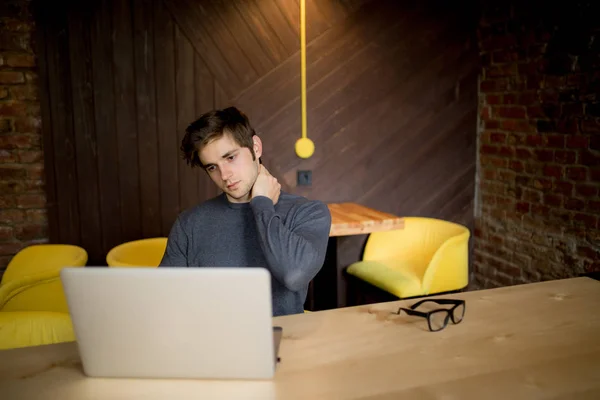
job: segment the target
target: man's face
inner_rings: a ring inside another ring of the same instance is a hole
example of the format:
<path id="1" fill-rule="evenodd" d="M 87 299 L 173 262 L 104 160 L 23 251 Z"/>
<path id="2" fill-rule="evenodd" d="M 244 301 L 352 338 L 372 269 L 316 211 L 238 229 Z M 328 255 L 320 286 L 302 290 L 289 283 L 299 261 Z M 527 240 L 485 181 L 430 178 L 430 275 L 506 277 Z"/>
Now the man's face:
<path id="1" fill-rule="evenodd" d="M 212 141 L 203 147 L 199 153 L 199 158 L 213 182 L 226 194 L 230 202 L 240 203 L 250 201 L 251 190 L 257 178 L 259 169 L 259 157 L 261 156 L 262 146 L 259 138 L 254 135 L 254 144 L 255 160 L 249 148 L 241 147 L 233 138 L 230 134 L 224 133 L 221 137 Z"/>

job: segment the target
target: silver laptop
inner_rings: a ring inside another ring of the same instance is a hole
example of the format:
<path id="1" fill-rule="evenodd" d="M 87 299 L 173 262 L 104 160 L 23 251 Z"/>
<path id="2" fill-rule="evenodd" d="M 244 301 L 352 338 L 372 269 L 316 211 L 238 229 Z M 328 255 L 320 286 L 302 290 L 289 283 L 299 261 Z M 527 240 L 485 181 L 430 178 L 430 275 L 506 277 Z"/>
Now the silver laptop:
<path id="1" fill-rule="evenodd" d="M 268 379 L 273 377 L 277 363 L 281 329 L 272 325 L 271 278 L 269 272 L 262 268 L 126 268 L 87 267 L 83 268 L 65 268 L 60 272 L 85 374 L 94 377 L 173 378 L 240 379 Z"/>

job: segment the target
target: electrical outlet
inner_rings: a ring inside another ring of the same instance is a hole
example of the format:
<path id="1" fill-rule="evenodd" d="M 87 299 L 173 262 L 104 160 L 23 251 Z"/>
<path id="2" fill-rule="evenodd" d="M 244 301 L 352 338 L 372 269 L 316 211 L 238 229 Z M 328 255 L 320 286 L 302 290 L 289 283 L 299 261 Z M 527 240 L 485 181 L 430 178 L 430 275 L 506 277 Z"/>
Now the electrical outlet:
<path id="1" fill-rule="evenodd" d="M 298 170 L 297 173 L 297 185 L 300 186 L 310 186 L 312 183 L 312 172 L 309 170 Z"/>

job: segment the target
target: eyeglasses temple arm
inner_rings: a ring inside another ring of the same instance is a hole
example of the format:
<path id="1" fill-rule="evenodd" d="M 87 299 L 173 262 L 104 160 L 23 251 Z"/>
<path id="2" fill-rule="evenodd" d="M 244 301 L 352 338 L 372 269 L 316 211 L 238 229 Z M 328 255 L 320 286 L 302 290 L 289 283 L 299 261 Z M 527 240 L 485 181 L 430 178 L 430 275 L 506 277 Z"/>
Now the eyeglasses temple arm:
<path id="1" fill-rule="evenodd" d="M 464 300 L 458 299 L 437 299 L 435 300 L 431 300 L 436 302 L 439 304 L 464 304 L 465 302 Z"/>
<path id="2" fill-rule="evenodd" d="M 424 299 L 412 305 L 411 308 L 415 308 L 425 303 L 430 302 L 436 303 L 439 304 L 464 304 L 464 300 L 444 299 Z"/>
<path id="3" fill-rule="evenodd" d="M 410 315 L 419 316 L 426 318 L 427 318 L 428 314 L 428 313 L 418 311 L 406 308 L 400 308 L 398 312 L 399 315 L 401 310 L 402 311 L 403 311 Z"/>

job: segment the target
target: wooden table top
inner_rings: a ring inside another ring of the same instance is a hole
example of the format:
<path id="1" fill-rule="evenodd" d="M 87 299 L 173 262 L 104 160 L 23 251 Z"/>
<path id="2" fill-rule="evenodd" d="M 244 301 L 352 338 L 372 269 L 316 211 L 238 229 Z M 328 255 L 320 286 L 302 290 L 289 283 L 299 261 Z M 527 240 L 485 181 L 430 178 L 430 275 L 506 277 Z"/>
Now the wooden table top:
<path id="1" fill-rule="evenodd" d="M 420 318 L 393 314 L 400 305 L 408 305 L 414 301 L 391 302 L 274 318 L 274 324 L 284 327 L 280 355 L 282 359 L 273 380 L 259 381 L 158 380 L 89 378 L 83 375 L 74 343 L 0 351 L 0 394 L 2 399 L 191 399 L 387 399 L 412 398 L 441 399 L 547 399 L 600 398 L 600 282 L 587 278 L 569 279 L 441 296 L 466 299 L 466 313 L 463 322 L 436 333 L 428 332 Z"/>
<path id="2" fill-rule="evenodd" d="M 330 234 L 331 237 L 364 234 L 381 231 L 400 229 L 404 229 L 404 220 L 398 216 L 373 209 L 357 203 L 330 203 L 328 205 L 332 218 L 332 224 Z"/>

